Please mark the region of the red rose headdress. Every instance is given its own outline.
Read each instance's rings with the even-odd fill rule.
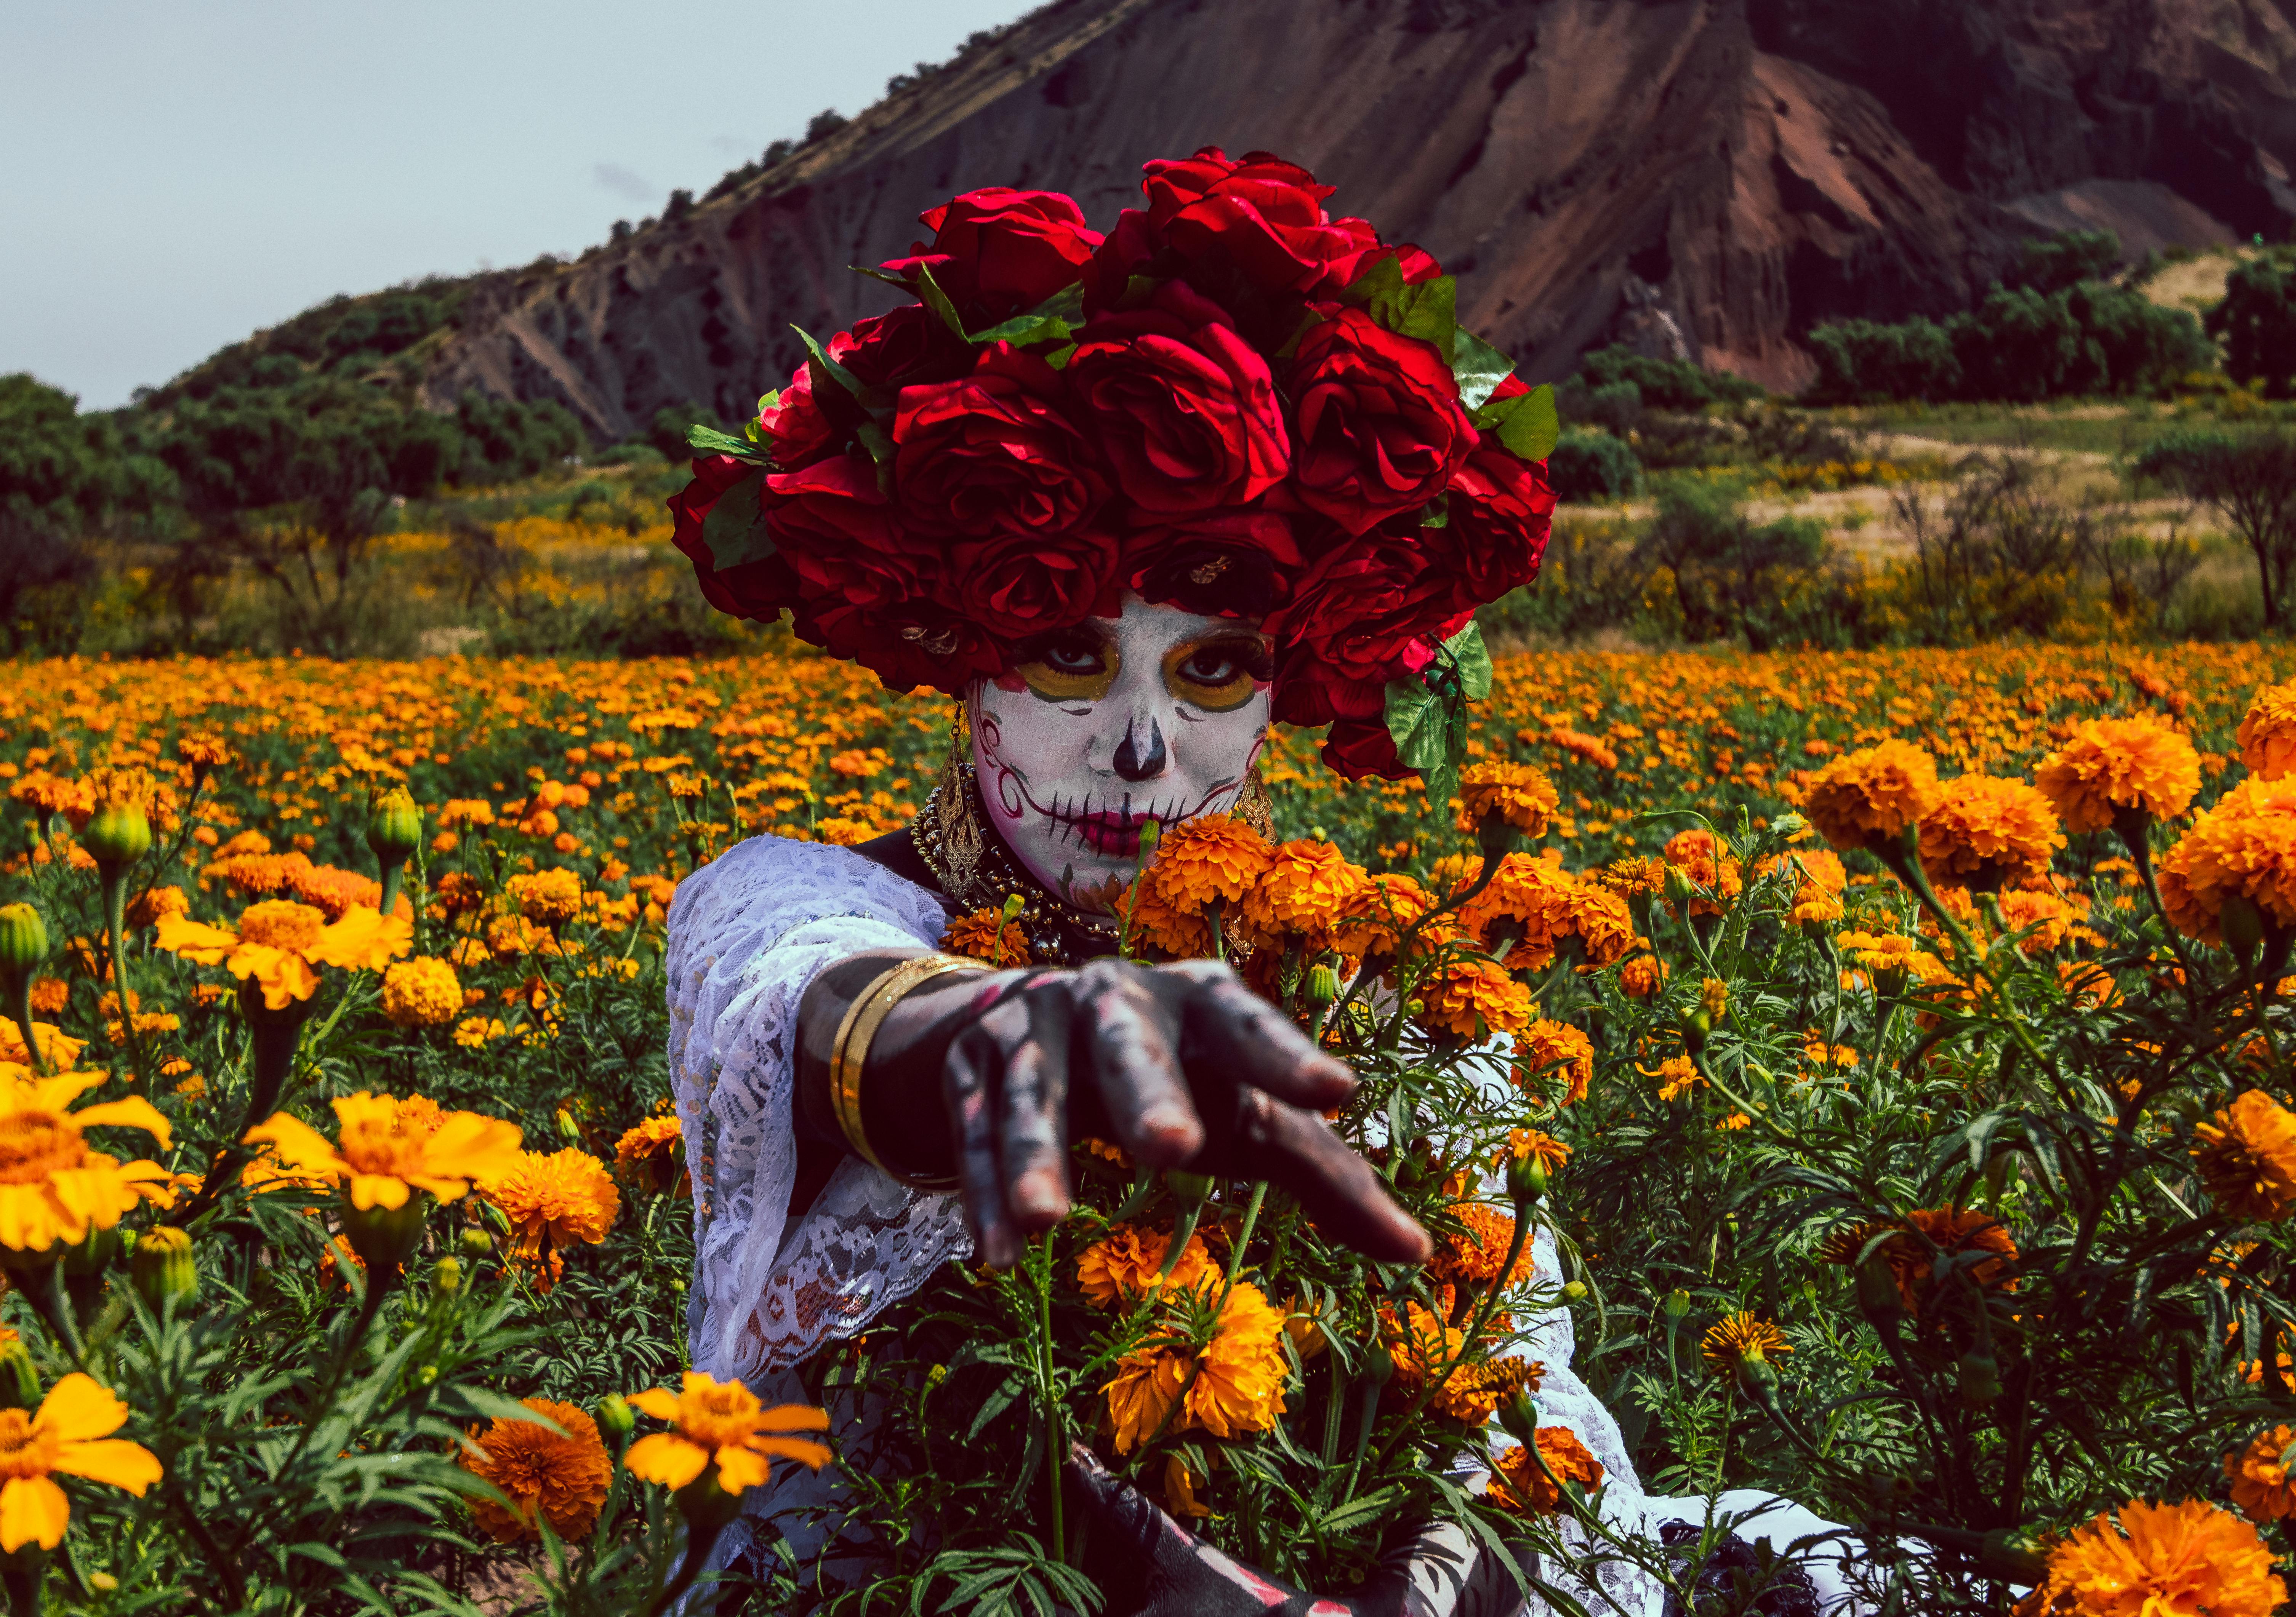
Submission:
[[[742,437],[695,428],[694,481],[671,501],[677,542],[720,610],[769,620],[788,610],[800,637],[870,668],[897,690],[930,683],[953,694],[1007,667],[1021,642],[1118,609],[1127,590],[1200,612],[1257,617],[1275,645],[1275,718],[1331,728],[1323,755],[1345,775],[1448,774],[1464,744],[1463,699],[1485,694],[1490,674],[1472,615],[1537,574],[1554,502],[1544,468],[1556,429],[1551,391],[1522,385],[1505,357],[1456,324],[1454,282],[1417,247],[1384,245],[1366,221],[1328,216],[1330,188],[1279,158],[1206,151],[1144,166],[1145,208],[1127,209],[1103,238],[1067,195],[995,188],[968,193],[922,216],[934,240],[870,273],[906,289],[917,301],[816,343],[789,386],[765,396]]]

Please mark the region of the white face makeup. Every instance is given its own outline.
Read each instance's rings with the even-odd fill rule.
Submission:
[[[1226,812],[1237,803],[1268,730],[1270,670],[1267,641],[1243,622],[1195,615],[1127,594],[1118,619],[1096,618],[1023,649],[1021,665],[994,680],[977,681],[967,699],[983,809],[1006,846],[1047,889],[1086,909],[1103,909],[1134,873],[1142,822],[1152,816],[1167,831],[1199,813]]]

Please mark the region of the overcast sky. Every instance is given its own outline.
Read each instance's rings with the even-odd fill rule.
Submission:
[[[23,370],[78,394],[86,409],[117,405],[234,340],[339,292],[364,292],[420,275],[524,264],[545,250],[570,254],[604,239],[613,220],[656,214],[674,186],[696,192],[831,106],[849,115],[879,98],[889,76],[948,57],[968,34],[1023,15],[1032,0],[747,0],[629,4],[594,0],[388,0],[360,6],[332,0],[0,0],[0,373]]]

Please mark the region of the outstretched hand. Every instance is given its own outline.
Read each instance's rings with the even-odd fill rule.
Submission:
[[[1390,1197],[1374,1172],[1317,1115],[1348,1101],[1358,1084],[1352,1073],[1218,962],[1197,961],[1156,966],[1105,959],[1076,969],[1028,969],[936,978],[897,1004],[870,1044],[862,1107],[873,1142],[882,1140],[902,1161],[957,1176],[980,1257],[999,1267],[1016,1262],[1025,1237],[1054,1226],[1070,1211],[1069,1144],[1086,1135],[1112,1139],[1149,1167],[1270,1180],[1294,1195],[1325,1233],[1382,1262],[1423,1262],[1431,1249],[1425,1231]]]

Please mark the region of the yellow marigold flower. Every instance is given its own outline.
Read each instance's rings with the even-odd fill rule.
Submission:
[[[2182,930],[2212,943],[2223,941],[2218,920],[2225,900],[2236,894],[2256,902],[2271,924],[2284,928],[2296,924],[2296,779],[2268,782],[2251,780],[2240,783],[2224,795],[2161,859],[2157,873],[2169,918]]]
[[[1220,1278],[1200,1235],[1192,1234],[1169,1275],[1159,1281],[1163,1262],[1169,1248],[1170,1234],[1119,1224],[1106,1237],[1086,1248],[1078,1257],[1076,1278],[1089,1301],[1101,1307],[1129,1307],[1166,1284],[1176,1291],[1194,1291]]]
[[[210,733],[184,734],[176,742],[177,755],[183,762],[199,769],[212,769],[223,766],[232,761],[233,754],[227,744],[220,738]]]
[[[1571,1153],[1571,1147],[1538,1130],[1510,1130],[1506,1144],[1493,1160],[1494,1170],[1502,1170],[1512,1161],[1537,1160],[1551,1174],[1565,1164]]]
[[[555,927],[574,918],[582,904],[582,886],[579,877],[571,870],[555,868],[528,874],[512,876],[505,885],[505,894],[517,907],[521,916],[536,926]]]
[[[1564,1090],[1559,1104],[1572,1105],[1584,1098],[1592,1082],[1594,1049],[1588,1034],[1573,1025],[1539,1017],[1523,1027],[1513,1041],[1513,1078],[1518,1087],[1529,1090],[1536,1087],[1542,1090],[1560,1082]]]
[[[164,1474],[160,1461],[141,1444],[111,1437],[128,1419],[129,1407],[89,1376],[75,1371],[62,1377],[31,1413],[19,1409],[0,1410],[0,1549],[11,1553],[31,1542],[50,1550],[61,1544],[70,1520],[69,1498],[53,1478],[58,1474],[73,1475],[118,1487],[139,1498]]]
[[[1422,1025],[1464,1039],[1480,1039],[1494,1033],[1512,1033],[1521,1030],[1530,1023],[1534,1009],[1529,989],[1495,961],[1469,958],[1449,960],[1420,983],[1416,991],[1424,1008],[1417,1017]]]
[[[1456,824],[1461,830],[1473,832],[1488,821],[1499,821],[1533,838],[1545,835],[1560,804],[1557,790],[1546,775],[1534,765],[1494,760],[1470,765],[1461,774],[1462,809]]]
[[[1201,1428],[1222,1438],[1267,1429],[1283,1411],[1289,1366],[1280,1344],[1286,1314],[1269,1304],[1258,1287],[1241,1280],[1232,1286],[1216,1320],[1198,1318],[1189,1334],[1202,1344],[1196,1349],[1156,1347],[1127,1356],[1103,1391],[1118,1452],[1128,1453],[1162,1428],[1166,1433]],[[1208,1313],[1218,1288],[1215,1283],[1193,1294],[1194,1305]],[[1185,1387],[1185,1402],[1166,1425],[1167,1415]]]
[[[1201,958],[1211,954],[1211,930],[1202,916],[1176,910],[1162,900],[1152,883],[1143,877],[1128,885],[1114,902],[1114,911],[1120,920],[1128,910],[1132,938],[1171,960]]]
[[[616,1145],[616,1171],[636,1188],[653,1193],[673,1192],[680,1196],[691,1196],[690,1177],[685,1166],[681,1120],[673,1113],[647,1117],[621,1135]]]
[[[169,886],[151,888],[139,894],[127,906],[126,919],[128,927],[139,928],[155,926],[163,916],[187,914],[190,907],[189,901],[181,886]]]
[[[1589,1490],[1602,1486],[1605,1470],[1570,1428],[1560,1426],[1539,1426],[1533,1433],[1538,1458],[1546,1461],[1543,1468],[1524,1447],[1513,1447],[1496,1456],[1488,1496],[1493,1504],[1518,1516],[1551,1515],[1558,1512],[1562,1502],[1560,1483],[1575,1483]]]
[[[1706,1332],[1702,1345],[1702,1356],[1716,1363],[1728,1365],[1742,1360],[1766,1360],[1768,1354],[1792,1352],[1778,1327],[1744,1310],[1726,1316]]]
[[[2236,738],[2244,764],[2255,777],[2270,781],[2289,774],[2292,760],[2296,760],[2296,682],[2259,688],[2237,728]]]
[[[1834,759],[1810,781],[1800,808],[1814,827],[1835,848],[1876,850],[1895,843],[1907,824],[1926,817],[1938,789],[1935,760],[1924,750],[1903,740],[1890,739]]]
[[[2265,1222],[2278,1222],[2296,1208],[2296,1116],[2265,1090],[2251,1089],[2238,1094],[2229,1108],[2218,1110],[2213,1120],[2194,1125],[2196,1142],[2192,1150],[2201,1177],[2219,1208],[2236,1217]]]
[[[2224,1466],[2234,1504],[2254,1521],[2262,1523],[2296,1515],[2296,1430],[2284,1424],[2257,1435],[2243,1450],[2224,1456]]]
[[[1282,844],[1272,851],[1269,864],[1241,902],[1241,919],[1250,942],[1279,946],[1294,936],[1306,940],[1311,949],[1323,946],[1343,915],[1348,914],[1368,881],[1364,870],[1348,862],[1336,848],[1321,841],[1300,839]]]
[[[493,1040],[506,1036],[507,1027],[502,1019],[472,1016],[457,1024],[452,1039],[458,1047],[467,1049],[479,1049]]]
[[[1931,880],[1989,890],[2009,880],[2040,875],[2048,870],[2054,852],[2067,843],[2047,799],[2023,780],[1969,774],[1944,783],[1920,825],[1920,856]]]
[[[1543,1378],[1544,1364],[1511,1357],[1483,1360],[1455,1368],[1431,1400],[1429,1407],[1442,1417],[1477,1427],[1487,1422],[1502,1404],[1509,1401],[1519,1390],[1537,1391]]]
[[[2135,1501],[2076,1529],[2050,1551],[2047,1580],[2036,1593],[2037,1611],[2074,1617],[2270,1617],[2286,1597],[2285,1583],[2273,1572],[2275,1558],[2252,1527],[2204,1500],[2190,1499],[2173,1505]]]
[[[441,1026],[454,1020],[464,1006],[463,992],[453,968],[446,960],[431,957],[418,957],[391,964],[385,972],[381,1006],[387,1019],[398,1025],[407,1027]]]
[[[2087,833],[2111,826],[2118,811],[2134,810],[2161,820],[2174,819],[2185,812],[2200,788],[2200,761],[2190,739],[2157,717],[2142,716],[2087,720],[2035,772],[2036,788],[2054,804],[2067,830]],[[2250,732],[2245,720],[2241,733],[2244,747]]]
[[[143,1187],[168,1185],[170,1175],[155,1162],[140,1159],[126,1164],[87,1148],[83,1130],[103,1126],[135,1128],[152,1135],[164,1152],[172,1145],[170,1123],[146,1099],[132,1096],[70,1111],[71,1101],[106,1081],[102,1073],[81,1072],[39,1079],[20,1064],[0,1063],[0,1245],[17,1251],[45,1251],[59,1242],[76,1245],[93,1229],[110,1229],[137,1205]]]
[[[353,909],[331,924],[317,908],[290,901],[265,901],[246,908],[235,931],[193,922],[182,916],[165,916],[158,922],[157,945],[201,964],[226,966],[236,978],[256,980],[270,1009],[283,1009],[291,1001],[308,1000],[318,986],[317,965],[378,971],[411,948],[412,922],[405,914],[385,918],[373,909]]]
[[[1655,895],[1664,890],[1666,865],[1662,860],[1646,856],[1623,858],[1613,862],[1596,873],[1595,879],[1603,887],[1623,898]]]
[[[706,1373],[688,1370],[684,1376],[679,1393],[656,1388],[628,1395],[627,1402],[644,1414],[674,1424],[675,1431],[642,1437],[629,1448],[624,1462],[633,1475],[677,1490],[693,1482],[714,1466],[717,1485],[731,1495],[767,1481],[772,1457],[793,1460],[816,1471],[832,1458],[824,1444],[785,1433],[827,1431],[829,1423],[824,1409],[792,1404],[766,1408],[739,1380],[720,1383]]]
[[[586,1537],[594,1525],[611,1482],[611,1462],[594,1417],[576,1405],[529,1397],[521,1404],[563,1430],[556,1433],[538,1422],[496,1417],[483,1432],[474,1426],[469,1430],[470,1443],[460,1457],[460,1466],[511,1497],[512,1509],[488,1499],[472,1498],[469,1504],[479,1528],[501,1544],[539,1537],[537,1517],[564,1540]]]
[[[1695,1084],[1704,1081],[1692,1059],[1685,1056],[1668,1058],[1655,1071],[1636,1067],[1646,1076],[1661,1080],[1658,1098],[1662,1103],[1670,1102]]]
[[[86,1041],[70,1037],[51,1024],[34,1021],[31,1033],[51,1070],[62,1071],[76,1066]],[[12,1017],[0,1016],[0,1062],[28,1066],[34,1065],[25,1045],[21,1031]]]
[[[526,1150],[478,1182],[480,1194],[505,1215],[514,1237],[509,1255],[522,1264],[549,1262],[545,1286],[563,1270],[559,1251],[570,1243],[603,1243],[619,1213],[621,1199],[604,1164],[583,1150],[570,1147],[548,1154]]]
[[[1689,910],[1692,916],[1722,914],[1726,906],[1721,901],[1736,898],[1743,888],[1742,867],[1736,859],[1722,853],[1712,832],[1693,828],[1671,837],[1663,851],[1665,864],[1677,870],[1708,894],[1690,900]]]
[[[402,1208],[415,1188],[427,1190],[443,1203],[460,1199],[476,1181],[504,1172],[517,1158],[521,1132],[517,1125],[464,1111],[446,1114],[419,1095],[402,1102],[389,1095],[362,1091],[332,1102],[339,1120],[340,1142],[331,1142],[311,1126],[283,1110],[247,1132],[245,1144],[270,1143],[283,1164],[335,1180],[347,1180],[353,1207],[358,1210]]]
[[[1400,873],[1382,873],[1369,877],[1349,902],[1345,917],[1330,939],[1331,946],[1342,955],[1362,959],[1395,956],[1403,933],[1435,907],[1435,899],[1414,878]]]
[[[1239,902],[1270,865],[1275,854],[1261,834],[1233,815],[1206,813],[1164,833],[1147,873],[1149,884],[1169,908],[1183,913],[1197,913],[1214,902],[1230,905]]]

